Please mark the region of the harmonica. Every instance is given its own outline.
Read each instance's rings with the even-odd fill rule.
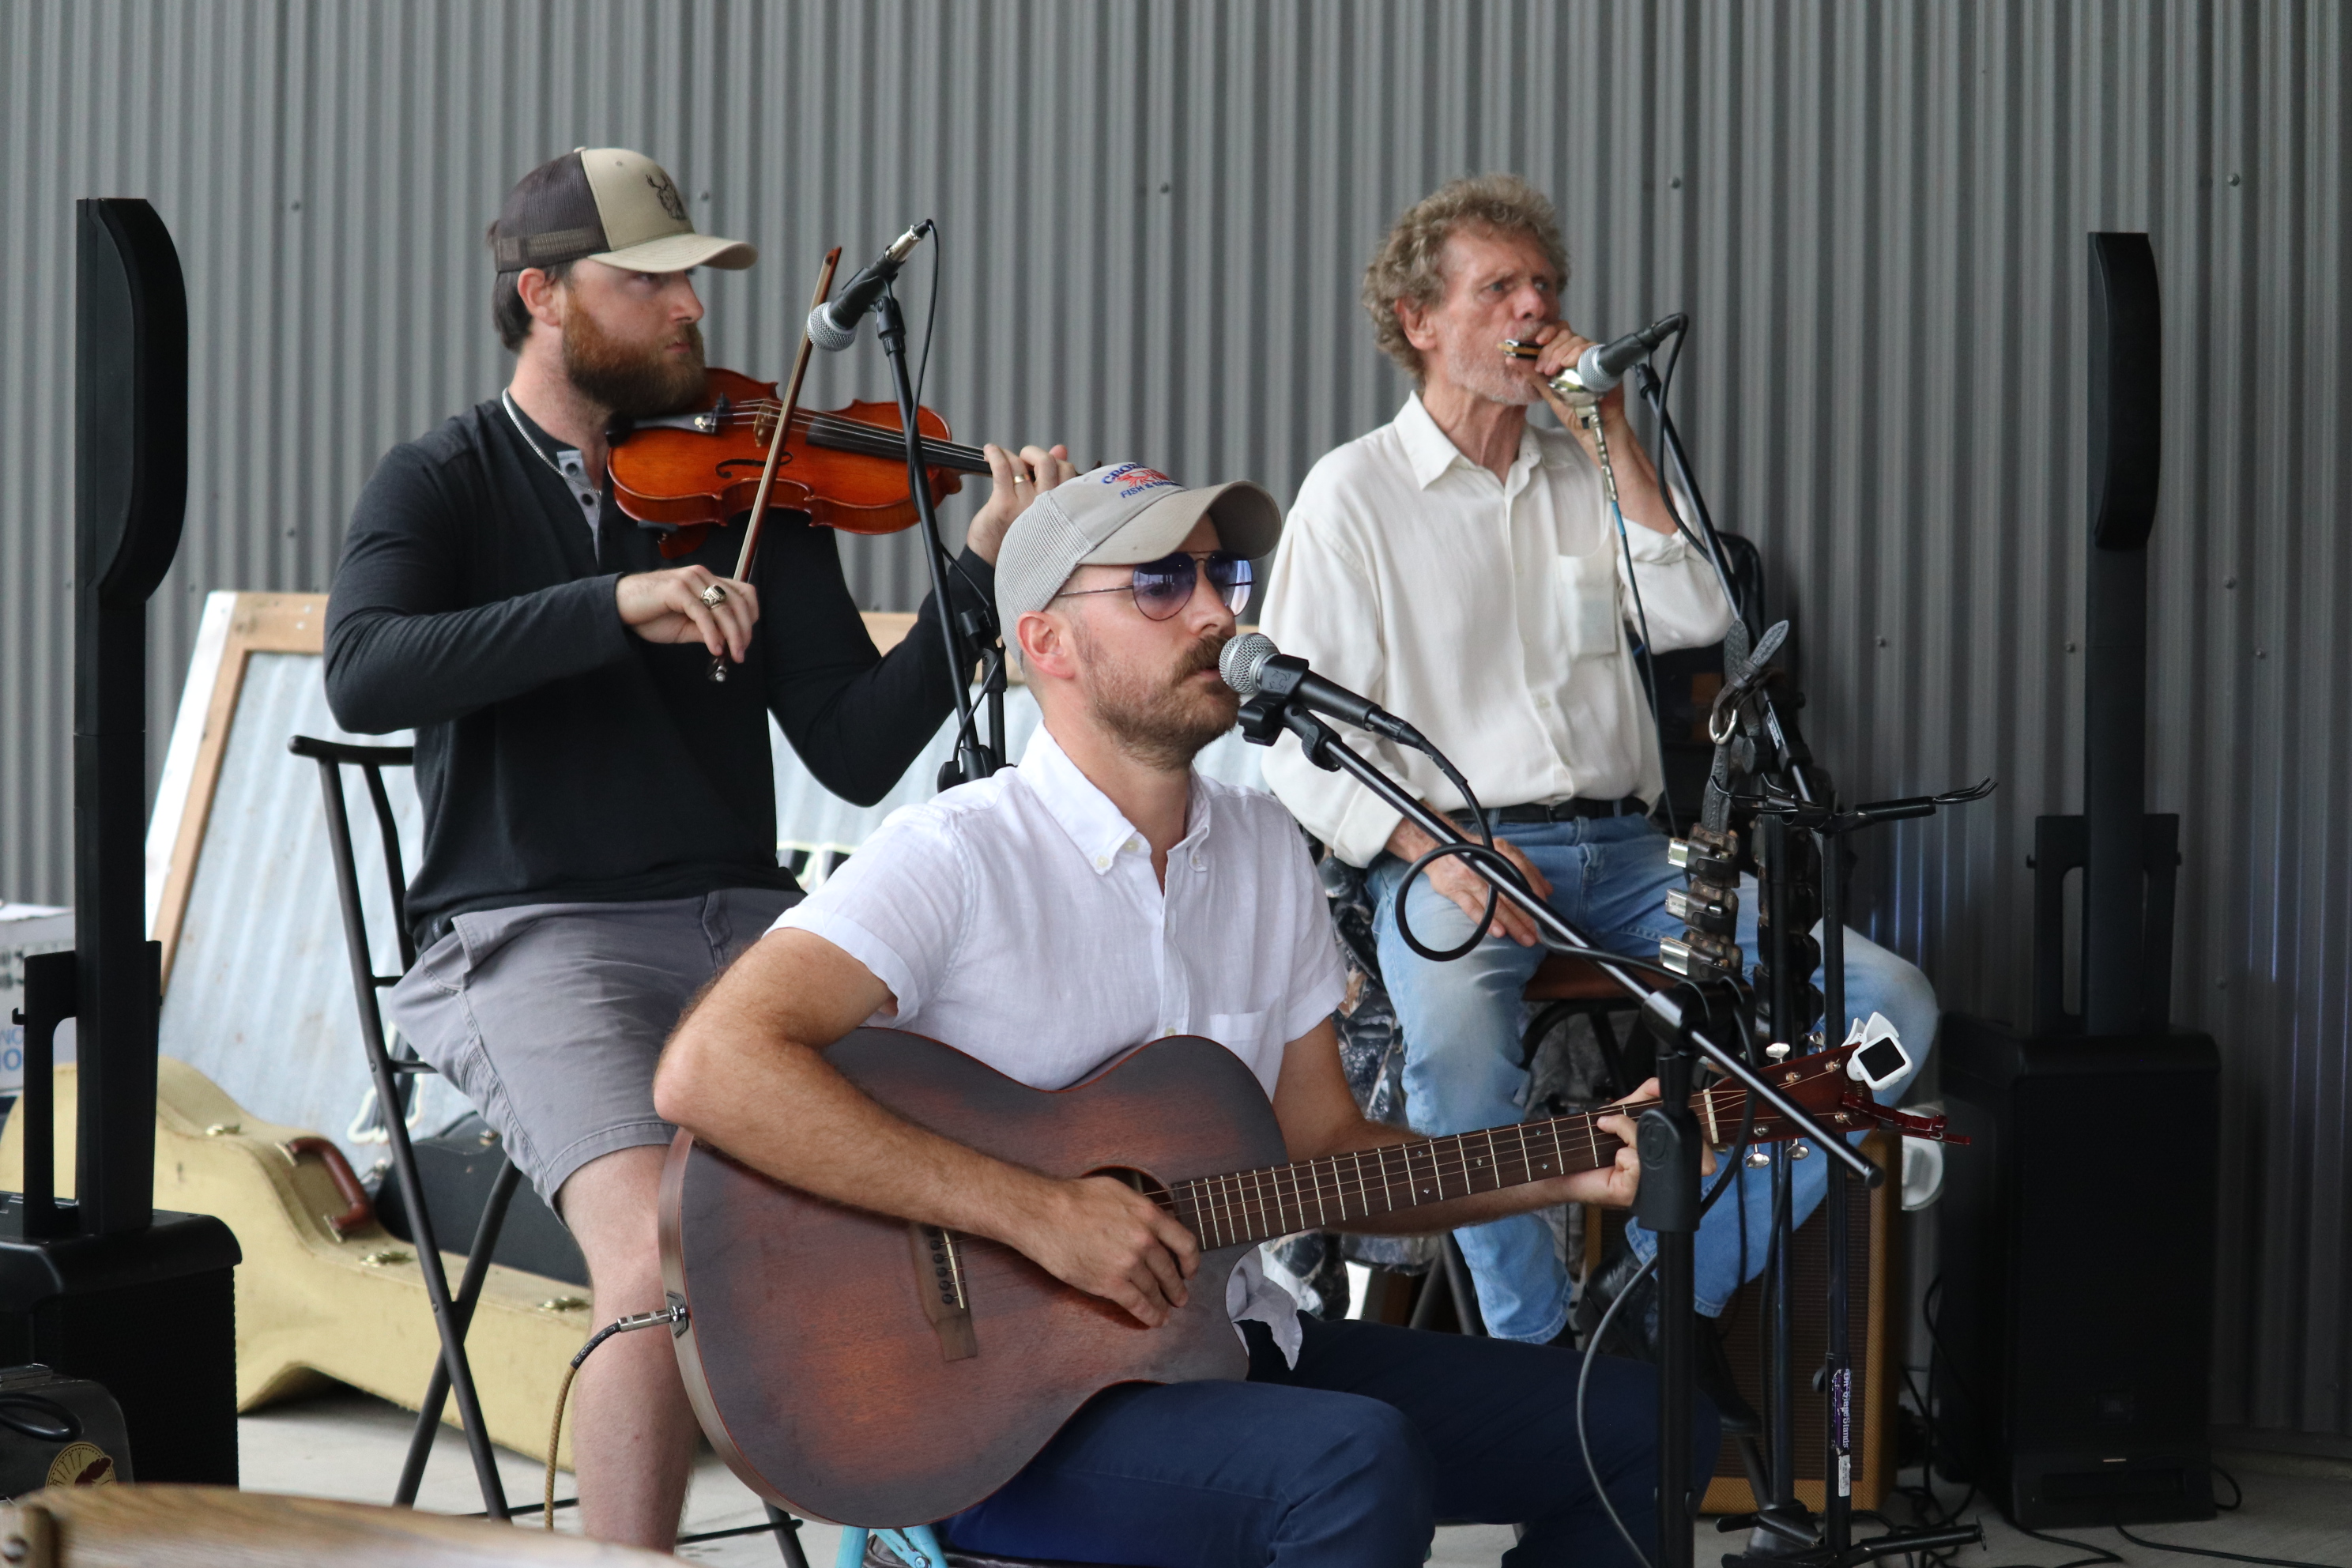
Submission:
[[[1543,345],[1529,340],[1507,339],[1502,341],[1500,347],[1505,355],[1514,359],[1532,361],[1539,357]]]

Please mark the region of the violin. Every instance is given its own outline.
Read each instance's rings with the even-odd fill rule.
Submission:
[[[713,367],[701,407],[658,418],[642,419],[610,448],[609,466],[615,499],[624,512],[639,521],[678,525],[660,542],[663,556],[676,560],[698,549],[711,529],[753,509],[772,449],[777,456],[763,508],[803,511],[819,524],[855,533],[878,535],[911,528],[919,519],[909,489],[900,412],[893,403],[857,401],[828,412],[791,409],[790,399],[779,399],[777,384]],[[990,471],[982,449],[950,441],[948,425],[935,411],[919,406],[916,421],[933,501],[961,490],[961,475]],[[780,416],[786,421],[781,443],[776,440]]]

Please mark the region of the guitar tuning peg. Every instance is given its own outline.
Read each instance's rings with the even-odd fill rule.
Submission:
[[[1786,1059],[1791,1048],[1787,1042],[1774,1042],[1767,1045],[1765,1053],[1770,1061],[1777,1064]]]
[[[1769,1166],[1770,1163],[1770,1156],[1766,1150],[1760,1147],[1751,1147],[1745,1155],[1743,1162],[1748,1168],[1760,1169]]]
[[[1790,1159],[1801,1160],[1810,1157],[1812,1150],[1804,1142],[1801,1141],[1792,1143],[1790,1149]]]

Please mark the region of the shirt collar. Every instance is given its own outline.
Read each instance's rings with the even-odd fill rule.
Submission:
[[[1476,468],[1428,414],[1417,392],[1411,394],[1393,424],[1416,485],[1424,490],[1457,464]],[[1531,424],[1524,428],[1514,467],[1525,468],[1543,459],[1542,448]]]
[[[1130,844],[1148,847],[1138,830],[1102,791],[1072,761],[1045,727],[1041,724],[1024,749],[1017,773],[1018,781],[1037,798],[1098,875],[1106,873]],[[1176,849],[1196,848],[1208,836],[1210,813],[1207,792],[1198,773],[1191,773],[1186,834]]]

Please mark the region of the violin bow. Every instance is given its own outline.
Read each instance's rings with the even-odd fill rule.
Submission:
[[[796,409],[813,349],[804,317],[803,331],[780,408],[733,576],[736,581],[747,581],[764,520],[767,500]],[[809,313],[825,304],[843,249],[837,245],[824,258]],[[724,656],[713,658],[709,679],[722,683],[727,678]]]
[[[734,575],[737,581],[746,580],[763,521],[766,500],[794,414],[812,353],[812,342],[805,325],[779,413]],[[810,310],[811,314],[826,302],[843,248],[836,246],[825,257]]]

